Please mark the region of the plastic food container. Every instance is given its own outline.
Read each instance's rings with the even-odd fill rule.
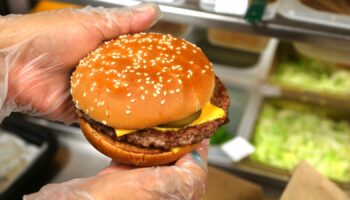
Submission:
[[[233,169],[260,177],[264,178],[272,183],[279,184],[285,183],[289,180],[293,166],[297,165],[301,157],[302,157],[317,168],[322,173],[328,176],[347,192],[350,193],[350,175],[341,173],[349,173],[350,160],[348,160],[347,151],[350,145],[345,138],[350,139],[349,131],[350,129],[350,113],[341,109],[331,109],[326,107],[313,104],[308,104],[284,98],[274,97],[267,97],[256,107],[257,115],[252,116],[253,120],[250,126],[252,131],[239,134],[250,141],[256,147],[256,152],[249,157],[242,161],[233,165]],[[281,167],[282,161],[285,161],[291,166],[287,167]],[[259,144],[267,141],[271,144],[265,143],[265,146]],[[282,128],[284,123],[287,129]],[[342,160],[341,156],[345,157]]]
[[[279,8],[279,13],[283,16],[289,19],[293,20],[318,24],[326,26],[350,29],[350,16],[345,15],[321,10],[313,8],[303,3],[299,0],[281,0]]]
[[[174,36],[181,37],[185,37],[189,30],[189,25],[170,22],[161,21],[161,22],[156,23],[152,28],[147,31],[150,32],[156,32],[166,34],[170,34]]]
[[[190,31],[186,38],[188,40],[195,44],[202,49],[205,54],[214,65],[214,69],[216,73],[220,73],[223,76],[230,78],[234,77],[236,81],[237,80],[245,82],[253,82],[260,81],[266,79],[266,77],[272,64],[273,59],[278,42],[278,39],[270,38],[268,41],[267,47],[260,53],[256,53],[240,50],[222,47],[213,45],[208,41],[207,35],[207,31],[208,30],[196,27],[192,27]]]
[[[267,46],[261,53],[256,53],[234,49],[227,48],[215,46],[211,44],[205,39],[204,39],[196,43],[202,49],[209,59],[215,64],[214,67],[217,72],[222,74],[228,77],[235,77],[238,81],[238,79],[242,79],[242,81],[257,81],[264,80],[267,76],[273,61],[274,54],[279,40],[273,39],[269,39]]]
[[[233,8],[228,10],[226,4],[229,2],[225,1],[227,2],[220,0],[200,0],[200,8],[207,11],[234,15],[240,17],[244,17],[246,11],[248,7],[247,3],[249,3],[247,0],[246,3],[240,3],[240,5],[230,5],[229,8]],[[277,0],[269,0],[265,10],[265,12],[262,19],[265,20],[270,20],[274,18],[276,14],[279,5],[279,1]],[[241,6],[241,9],[236,9]]]
[[[246,51],[254,53],[260,53],[264,51],[267,47],[269,41],[268,37],[261,36],[244,33],[228,31],[217,29],[209,29],[208,32],[208,38],[209,42],[215,45],[223,47]]]
[[[56,1],[48,0],[41,0],[37,2],[35,6],[32,10],[33,13],[45,11],[61,9],[70,8],[78,8],[81,6],[74,4],[68,3]]]
[[[40,126],[29,123],[18,117],[11,117],[4,120],[1,126],[0,132],[1,154],[0,158],[1,162],[0,173],[0,199],[19,199],[26,192],[33,192],[35,191],[25,191],[38,177],[42,170],[48,170],[47,168],[50,162],[53,158],[57,148],[57,139],[51,134],[49,130]]]
[[[307,102],[311,102],[333,107],[341,107],[350,110],[349,99],[350,101],[350,68],[346,66],[318,60],[301,55],[304,53],[302,52],[298,53],[291,44],[282,43],[279,47],[272,67],[270,71],[270,75],[268,79],[269,84],[276,86],[285,96]]]
[[[246,69],[254,68],[258,63],[260,58],[261,58],[261,54],[253,52],[244,51],[237,49],[232,49],[213,45],[210,43],[205,39],[201,40],[197,44],[205,53],[211,62],[223,65],[230,66],[233,68],[237,68]]]
[[[344,15],[350,15],[350,2],[347,0],[300,0],[303,4],[307,6],[315,9],[321,11],[327,12]]]
[[[304,43],[300,43],[296,42],[292,44],[298,52],[302,55],[311,58],[326,61],[344,66],[345,67],[349,67],[350,69],[350,47],[348,46],[340,47],[336,49],[334,48],[324,47],[320,45],[317,46]]]

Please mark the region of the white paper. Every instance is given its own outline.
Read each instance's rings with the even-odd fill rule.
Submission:
[[[216,11],[214,12],[230,14],[243,16],[246,12],[248,8],[249,4],[249,0],[216,0],[214,10]]]
[[[225,143],[221,146],[221,149],[235,162],[237,162],[248,156],[254,152],[255,150],[254,146],[250,144],[247,140],[242,137],[239,136]]]

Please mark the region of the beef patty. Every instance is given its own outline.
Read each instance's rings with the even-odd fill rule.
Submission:
[[[224,124],[228,122],[228,109],[230,102],[228,93],[226,89],[220,80],[216,77],[214,91],[210,101],[212,104],[223,109],[227,117],[207,122],[196,126],[186,127],[181,129],[177,131],[161,131],[153,129],[142,129],[135,132],[118,137],[116,136],[114,128],[105,125],[92,119],[86,114],[80,110],[77,110],[78,116],[86,120],[90,125],[93,128],[99,132],[105,134],[118,141],[123,142],[137,146],[142,147],[152,147],[166,149],[192,144],[196,143],[206,138],[210,138],[214,133],[217,128]]]

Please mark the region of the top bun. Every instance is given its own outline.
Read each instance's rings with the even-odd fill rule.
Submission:
[[[183,119],[201,109],[211,98],[215,83],[215,76],[211,64],[200,48],[182,39],[166,35],[154,33],[142,33],[138,34],[124,35],[114,40],[105,42],[81,61],[71,76],[71,93],[76,106],[95,120],[111,127],[123,129],[142,129]]]

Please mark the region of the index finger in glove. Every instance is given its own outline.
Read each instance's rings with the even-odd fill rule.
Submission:
[[[0,48],[4,48],[30,40],[30,46],[25,49],[32,47],[34,55],[26,56],[31,59],[47,52],[52,56],[55,55],[53,59],[62,62],[65,66],[70,68],[77,64],[80,59],[84,57],[88,53],[94,49],[105,40],[111,39],[123,34],[142,31],[148,28],[158,21],[161,16],[159,7],[155,4],[147,3],[132,7],[121,8],[123,9],[115,8],[91,7],[89,6],[82,9],[69,9],[26,15],[22,15],[7,17],[9,19],[0,21],[1,31],[3,37],[0,43]],[[22,61],[23,62],[29,62],[30,60]],[[1,23],[5,21],[8,23]]]
[[[83,20],[82,23],[95,23],[95,27],[97,27],[102,35],[103,40],[114,38],[119,35],[130,33],[139,32],[145,30],[150,27],[159,20],[161,16],[161,12],[159,8],[156,4],[148,3],[144,3],[139,5],[131,7],[121,8],[123,9],[115,8],[87,7],[84,9],[80,10],[83,15],[86,11],[94,13],[94,18],[92,21],[87,20]]]

